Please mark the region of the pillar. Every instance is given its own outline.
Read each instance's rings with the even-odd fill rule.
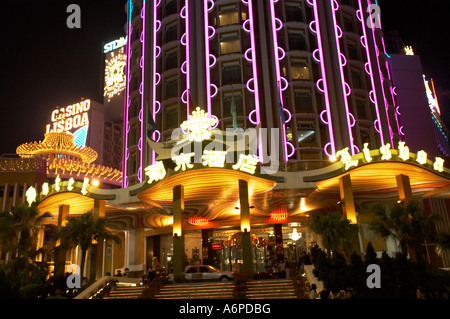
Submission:
[[[136,275],[138,278],[143,275],[143,274],[146,269],[145,270],[146,258],[145,260],[146,244],[145,229],[144,227],[140,227],[135,230],[134,245],[135,256],[134,257],[134,265],[143,265],[142,271]]]
[[[92,268],[95,269],[95,278],[96,280],[102,277],[103,271],[103,263],[104,257],[103,240],[101,240],[95,245],[92,256],[95,257],[91,260],[92,266]],[[99,218],[105,218],[105,211],[106,201],[104,200],[94,199],[93,216],[95,220]]]
[[[202,263],[206,265],[211,265],[213,262],[213,257],[214,251],[213,251],[210,239],[213,235],[213,230],[211,229],[203,229],[201,230],[202,236]]]
[[[348,219],[353,224],[358,224],[358,220],[355,205],[352,187],[351,179],[351,175],[345,175],[339,179],[340,198],[343,212],[344,218]],[[361,254],[363,254],[365,250],[362,246],[362,242],[359,226],[358,228],[358,232],[355,236],[351,236],[352,251],[357,251]],[[359,246],[359,251],[355,249]]]
[[[241,271],[249,274],[252,279],[253,273],[253,256],[251,243],[250,222],[250,209],[249,204],[248,185],[247,181],[243,180],[239,180],[239,192],[240,208],[241,230],[242,234],[241,238],[241,242],[243,258],[243,262]]]
[[[66,250],[64,249],[65,250],[60,250],[58,254],[55,257],[55,275],[64,275],[65,269],[66,254]],[[57,231],[59,232],[62,227],[63,227],[64,222],[69,215],[70,211],[70,206],[68,205],[60,205],[58,214]],[[54,245],[57,246],[61,243],[58,242]]]
[[[413,198],[412,193],[409,176],[403,175],[401,174],[396,176],[398,190],[399,196],[399,200],[405,204],[410,202]]]
[[[276,258],[278,262],[282,260],[284,260],[283,239],[282,234],[282,224],[274,224],[274,229],[276,248]]]
[[[339,179],[339,185],[341,202],[342,204],[344,217],[350,220],[352,224],[357,224],[356,210],[355,207],[354,200],[350,175],[345,175]]]
[[[184,272],[185,262],[185,249],[184,226],[184,218],[183,214],[184,210],[184,188],[181,184],[173,188],[173,266],[174,278],[182,278]]]

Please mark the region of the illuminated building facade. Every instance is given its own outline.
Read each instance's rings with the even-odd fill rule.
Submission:
[[[427,211],[433,210],[448,220],[450,173],[443,158],[428,151],[427,147],[409,150],[401,117],[403,105],[397,101],[398,90],[394,85],[380,27],[368,18],[367,7],[373,2],[366,0],[266,0],[159,0],[131,0],[126,3],[127,14],[125,56],[125,87],[123,93],[123,129],[122,188],[111,190],[93,188],[81,197],[79,188],[72,196],[63,185],[62,190],[47,194],[39,193],[39,212],[51,212],[54,217],[94,210],[107,219],[109,227],[124,240],[120,248],[108,242],[98,244],[97,264],[103,264],[95,272],[95,277],[126,268],[138,277],[149,268],[153,256],[158,257],[165,268],[181,274],[185,262],[211,264],[223,269],[230,269],[232,261],[238,260],[244,270],[256,273],[271,272],[278,259],[287,257],[294,267],[300,253],[316,240],[308,235],[306,224],[310,213],[338,211],[360,227],[360,236],[355,243],[356,250],[361,254],[370,240],[379,254],[384,250],[393,255],[398,249],[394,242],[378,239],[369,229],[371,206],[381,202],[388,204],[423,198]],[[437,264],[450,265],[449,255],[432,260]],[[55,203],[60,199],[65,201],[67,211],[61,211]]]

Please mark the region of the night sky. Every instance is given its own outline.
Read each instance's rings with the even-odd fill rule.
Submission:
[[[81,97],[101,101],[102,62],[102,52],[103,42],[108,42],[124,36],[124,24],[126,23],[125,0],[15,0],[2,3],[0,11],[1,35],[0,66],[0,154],[14,153],[17,146],[23,143],[42,140],[51,111],[57,106],[65,106],[78,101]],[[381,7],[382,26],[385,31],[397,29],[405,43],[413,46],[415,53],[420,55],[425,74],[429,77],[433,77],[439,91],[450,91],[450,40],[450,4],[447,0],[431,1],[378,0]],[[66,7],[72,3],[81,6],[81,29],[69,29],[66,25],[66,19],[71,14],[66,12]],[[444,101],[441,101],[441,108],[447,108],[450,114],[450,106],[443,107]]]

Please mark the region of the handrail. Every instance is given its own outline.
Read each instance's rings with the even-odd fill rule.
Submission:
[[[89,298],[102,287],[108,282],[111,280],[114,280],[123,283],[128,283],[139,284],[140,280],[141,279],[135,278],[118,277],[110,276],[103,276],[94,283],[84,290],[73,299],[87,299]]]
[[[115,277],[109,276],[103,276],[94,283],[84,290],[73,299],[87,299],[90,297],[98,290],[103,286],[110,280],[114,278]]]

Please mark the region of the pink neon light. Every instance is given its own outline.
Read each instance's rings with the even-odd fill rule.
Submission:
[[[123,189],[128,187],[127,165],[127,161],[129,157],[128,144],[128,137],[129,117],[130,95],[129,88],[130,90],[130,70],[131,48],[131,33],[132,29],[131,22],[131,6],[132,8],[131,0],[128,0],[128,18],[127,39],[126,50],[127,54],[126,73],[126,88],[124,96],[124,120],[123,147],[122,174],[123,173],[122,185]]]
[[[327,116],[327,122],[330,139],[331,154],[326,150],[328,143],[324,148],[325,153],[330,157],[335,157],[336,155],[335,141],[333,129],[332,121],[330,121],[330,113],[331,115],[330,106],[329,94],[326,76],[326,72],[324,62],[324,53],[322,43],[322,37],[319,25],[319,15],[316,0],[310,1],[307,2],[313,7],[314,11],[314,21],[310,23],[309,28],[316,34],[317,38],[319,58],[321,70],[322,79],[317,82],[320,81],[323,85],[323,90],[325,103],[325,107]],[[315,25],[315,29],[311,26]],[[317,86],[319,89],[320,90],[319,86]]]
[[[255,105],[255,109],[249,113],[248,117],[250,122],[255,125],[259,125],[261,121],[260,106],[259,93],[258,76],[256,58],[255,49],[256,51],[255,36],[254,18],[253,5],[253,0],[243,1],[248,7],[249,19],[244,22],[243,25],[244,30],[249,33],[250,37],[250,44],[251,48],[245,52],[244,57],[250,62],[252,66],[253,80],[252,79],[247,82],[247,89],[254,94]],[[262,136],[260,135],[258,139],[258,144],[259,154],[262,155]],[[253,89],[252,91],[249,85],[250,81],[253,81]],[[252,119],[252,114],[255,114],[256,117],[254,121]],[[251,59],[248,58],[248,52],[251,52]],[[263,156],[260,156],[260,162],[263,163]]]
[[[190,111],[189,98],[191,85],[190,82],[190,48],[189,43],[190,45],[189,26],[189,0],[185,0],[185,5],[180,14],[185,20],[185,26],[184,43],[186,50],[185,72],[184,72],[186,76],[186,101],[182,101],[186,104],[187,115],[186,113],[186,121],[189,117]],[[183,11],[184,13],[184,18],[183,15]]]
[[[207,112],[211,118],[211,90],[210,57],[210,49],[209,42],[210,38],[208,13],[210,9],[214,8],[214,2],[212,2],[211,8],[208,7],[210,2],[209,0],[204,0],[204,22],[205,26],[204,30],[205,36],[205,53],[206,75],[206,94]]]
[[[350,143],[350,148],[353,156],[355,151],[353,137],[351,121],[351,114],[349,110],[348,100],[348,96],[351,94],[350,89],[348,85],[345,81],[344,72],[343,68],[346,62],[346,58],[343,62],[339,39],[343,34],[342,29],[338,26],[336,18],[336,11],[340,8],[336,0],[330,0],[333,8],[332,13],[333,22],[335,31],[335,36],[337,51],[337,53],[340,58],[340,66],[339,66],[341,78],[342,89],[344,96],[344,103],[346,114],[348,131]],[[340,31],[340,35],[338,34],[338,30]]]
[[[270,0],[270,8],[272,28],[272,39],[274,48],[275,64],[275,72],[277,80],[277,89],[279,96],[279,102],[280,100],[282,110],[284,110],[282,93],[283,89],[287,89],[288,84],[282,87],[281,81],[280,62],[277,36],[276,32],[282,28],[282,23],[275,15],[275,4],[274,0]],[[287,145],[286,132],[285,123],[282,123],[281,116],[280,114],[280,119],[282,131],[282,135],[284,151],[284,159],[286,163],[289,158],[288,154]],[[276,26],[277,22],[279,23],[279,27]]]
[[[144,98],[145,94],[144,95],[145,75],[145,32],[146,20],[145,16],[146,1],[143,1],[143,4],[141,12],[142,24],[143,25],[142,30],[141,36],[142,48],[142,56],[141,63],[142,61],[141,69],[142,67],[141,76],[140,92],[141,96],[141,107],[140,114],[139,118],[141,126],[141,136],[139,140],[138,147],[140,154],[140,163],[138,173],[138,178],[139,182],[143,182],[143,177],[142,170],[144,163],[144,157],[143,153],[144,153],[143,147],[144,131],[144,120],[145,102]]]
[[[366,53],[368,61],[367,65],[369,70],[368,74],[370,75],[372,90],[369,95],[370,99],[375,105],[375,109],[377,117],[377,121],[374,121],[374,126],[376,130],[380,135],[381,145],[385,145],[383,132],[377,128],[377,126],[375,123],[380,121],[380,117],[378,103],[376,95],[375,81],[374,79],[370,56],[370,52],[368,44],[368,39],[366,29],[366,25],[364,19],[362,4],[361,0],[358,0],[359,5],[359,9],[361,16],[361,20],[363,33],[363,37],[361,39],[362,46],[366,49]]]
[[[377,60],[378,69],[380,77],[382,93],[385,98],[386,96],[383,83],[383,77],[382,75],[380,62],[378,57],[379,53],[379,50],[376,41],[375,31],[375,27],[372,20],[371,21],[372,31],[374,44],[375,48],[377,51],[377,55],[376,62]],[[388,106],[386,98],[385,99],[385,109],[387,121],[390,133],[390,139],[392,147],[393,149],[395,146],[393,140],[393,135],[392,128],[390,122],[388,110]],[[368,0],[368,1],[368,6],[372,5],[370,0]],[[380,21],[380,17],[378,17],[379,22]],[[380,130],[381,132],[381,128],[380,126]]]
[[[157,44],[157,32],[161,26],[161,22],[157,18],[157,8],[161,1],[153,1],[153,42],[152,46],[153,50],[152,73],[153,80],[152,83],[152,114],[153,122],[156,123],[156,114],[161,108],[160,104],[156,99],[156,87],[159,83],[161,76],[157,73],[156,68],[156,61],[161,52],[161,48]],[[156,154],[154,150],[152,150],[152,155],[151,160],[153,165],[156,160]],[[153,141],[155,137],[155,131],[152,135]]]

